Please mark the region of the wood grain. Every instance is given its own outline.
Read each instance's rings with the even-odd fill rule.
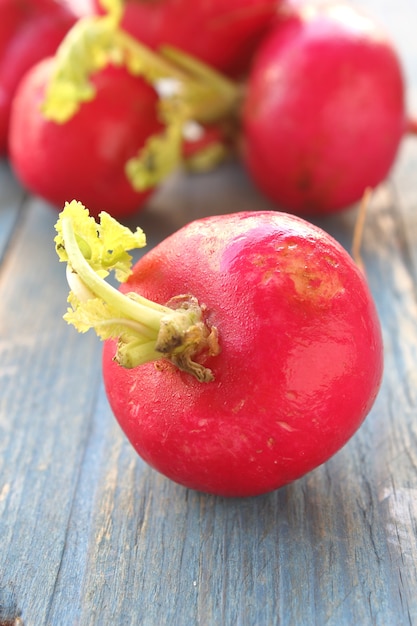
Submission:
[[[179,626],[360,625],[397,626],[417,624],[417,182],[417,140],[405,139],[390,179],[375,192],[367,216],[362,250],[368,278],[382,322],[385,348],[385,373],[381,392],[363,427],[333,459],[301,480],[267,496],[241,500],[217,498],[185,490],[155,473],[136,456],[111,414],[101,380],[101,346],[93,334],[79,335],[62,321],[67,292],[63,265],[57,262],[53,244],[55,213],[48,205],[24,193],[5,162],[0,170],[0,625],[18,620],[26,626]],[[136,219],[148,234],[149,247],[196,216],[269,207],[236,165],[230,164],[207,176],[174,176]],[[384,21],[403,55],[409,86],[410,104],[417,105],[416,8],[411,0],[393,3],[371,0],[361,3]],[[339,216],[317,221],[350,250],[357,209],[353,207]]]

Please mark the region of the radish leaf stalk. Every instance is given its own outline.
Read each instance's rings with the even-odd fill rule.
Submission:
[[[79,202],[66,203],[56,225],[55,247],[60,260],[67,263],[67,277],[71,289],[68,299],[70,306],[63,318],[80,332],[85,332],[92,328],[102,340],[113,338],[119,341],[114,359],[123,367],[132,368],[149,361],[155,361],[165,357],[180,369],[193,375],[201,382],[210,382],[213,378],[212,372],[194,358],[206,352],[213,356],[219,353],[217,330],[208,326],[204,318],[204,308],[190,295],[180,295],[174,298],[165,307],[134,293],[123,294],[104,280],[112,270],[119,281],[126,281],[131,273],[131,255],[126,251],[144,247],[146,240],[143,231],[139,228],[134,232],[120,224],[105,212],[101,212],[99,224],[90,216],[88,210]]]

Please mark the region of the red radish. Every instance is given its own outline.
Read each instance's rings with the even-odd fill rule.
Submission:
[[[236,75],[246,72],[251,58],[257,46],[271,24],[281,0],[212,0],[208,2],[197,2],[193,0],[126,0],[121,26],[129,33],[144,44],[155,50],[164,45],[176,47],[196,57],[215,68],[230,75]],[[102,5],[107,3],[93,0],[98,10],[103,12]]]
[[[374,21],[352,6],[337,1],[316,5],[303,5],[279,23],[258,49],[247,85],[247,95],[243,109],[243,157],[249,173],[262,191],[280,207],[300,214],[332,213],[359,201],[367,187],[374,187],[384,180],[393,164],[406,127],[403,75],[398,57],[386,35]]]
[[[298,217],[273,211],[238,213],[200,219],[174,233],[140,259],[119,292],[94,273],[119,267],[125,249],[143,245],[143,234],[120,231],[105,213],[98,226],[75,201],[65,207],[57,224],[56,248],[61,260],[68,263],[71,309],[64,318],[83,332],[92,327],[104,341],[103,373],[107,395],[117,421],[140,456],[156,470],[186,487],[225,496],[251,496],[274,490],[312,470],[335,454],[357,430],[372,407],[380,385],[383,366],[383,348],[378,317],[365,278],[344,249],[326,233]],[[88,250],[88,263],[80,250]]]
[[[55,67],[55,58],[49,58],[36,65],[21,82],[13,104],[10,134],[10,156],[12,165],[19,179],[31,192],[40,196],[56,207],[62,207],[66,198],[76,197],[89,204],[93,215],[103,209],[118,217],[126,216],[139,208],[148,197],[151,191],[139,192],[134,190],[126,174],[125,167],[129,159],[134,157],[150,135],[160,132],[162,126],[158,118],[157,107],[158,97],[154,89],[141,78],[133,76],[123,67],[107,66],[90,77],[97,94],[91,101],[82,103],[77,113],[62,125],[46,119],[41,110],[45,95],[45,91]]]
[[[94,214],[103,209],[118,217],[124,217],[138,209],[151,192],[182,160],[192,156],[192,166],[200,169],[218,162],[225,152],[224,142],[218,138],[225,136],[228,120],[214,126],[210,121],[225,115],[232,107],[239,95],[235,85],[211,68],[203,67],[182,53],[167,48],[164,55],[158,55],[119,28],[117,16],[110,15],[104,17],[88,16],[78,21],[61,43],[55,56],[26,74],[14,98],[10,134],[10,157],[18,177],[27,188],[57,206],[62,206],[67,197],[76,197],[87,203]],[[187,142],[184,138],[184,130],[191,112],[206,136],[202,141]]]
[[[228,156],[234,152],[231,129],[216,124],[208,125],[193,124],[191,123],[184,128],[184,137],[181,155],[182,163],[189,172],[201,172],[213,170],[220,163],[224,161]]]
[[[66,4],[52,0],[23,0],[19,2],[15,0],[4,1],[0,3],[0,154],[6,154],[8,145],[8,133],[11,103],[18,84],[26,71],[39,61],[55,53],[58,46],[68,31],[80,16]]]

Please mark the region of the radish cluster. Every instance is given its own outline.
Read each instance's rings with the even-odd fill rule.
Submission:
[[[16,172],[27,187],[63,209],[56,224],[56,252],[66,265],[70,292],[65,320],[82,333],[92,328],[104,342],[102,367],[106,393],[115,416],[136,451],[150,466],[183,486],[223,496],[253,496],[275,490],[319,466],[344,446],[371,410],[380,386],[384,366],[380,323],[365,277],[346,251],[326,233],[294,213],[330,213],[350,205],[387,176],[407,126],[400,64],[391,45],[373,21],[344,3],[295,5],[257,0],[229,0],[198,3],[185,0],[133,1],[101,0],[97,12],[78,21],[53,56],[34,66],[23,79],[15,95],[10,130],[10,157]],[[115,220],[136,211],[176,167],[214,168],[227,151],[237,156],[260,189],[281,209],[209,217],[186,225],[143,256],[132,269],[129,251],[145,245],[145,236],[139,227],[133,232]],[[105,279],[111,271],[122,284],[118,290]]]
[[[84,17],[73,27],[56,54],[45,63],[35,65],[23,78],[14,97],[9,136],[11,162],[19,179],[30,190],[59,208],[72,196],[86,203],[95,216],[102,208],[120,218],[137,211],[178,165],[187,165],[190,153],[196,166],[215,167],[226,153],[237,157],[261,192],[267,196],[276,208],[303,215],[332,213],[348,207],[360,200],[366,188],[375,187],[387,177],[396,157],[404,133],[410,128],[405,107],[405,86],[400,61],[390,41],[375,21],[344,1],[295,3],[273,0],[218,0],[206,4],[192,1],[95,0],[96,15]],[[191,123],[199,131],[190,138],[187,132]]]

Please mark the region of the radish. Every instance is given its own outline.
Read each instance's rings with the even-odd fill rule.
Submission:
[[[105,7],[123,4],[124,8],[121,27],[145,45],[156,50],[163,45],[169,45],[180,49],[229,75],[240,75],[246,72],[255,49],[271,24],[282,0],[212,0],[208,2],[197,2],[193,0],[128,0],[124,2],[117,0],[93,0],[98,12],[103,12]]]
[[[399,59],[386,35],[376,23],[353,6],[339,2],[329,2],[316,5],[306,4],[290,11],[286,19],[281,19],[259,47],[252,67],[242,112],[243,159],[248,171],[260,190],[280,207],[300,214],[329,213],[343,209],[359,200],[367,187],[374,187],[386,178],[395,160],[399,146],[407,125],[404,101],[404,82]]]
[[[383,350],[379,320],[367,283],[348,253],[326,233],[301,218],[275,211],[237,213],[199,219],[173,234],[140,259],[131,272],[128,250],[145,245],[144,234],[139,228],[133,233],[103,212],[98,225],[80,203],[67,203],[57,222],[56,250],[61,261],[67,262],[67,275],[71,290],[65,319],[83,333],[92,327],[104,341],[103,372],[106,392],[116,419],[139,455],[156,470],[185,487],[224,496],[251,496],[269,492],[295,480],[326,461],[342,447],[357,430],[372,407],[380,385],[383,367]],[[113,268],[122,284],[119,291],[103,280]]]
[[[76,197],[88,204],[93,215],[103,209],[120,218],[128,216],[141,206],[158,183],[166,177],[182,159],[187,160],[192,155],[193,166],[201,168],[218,161],[224,152],[216,138],[221,132],[209,131],[212,118],[222,117],[236,99],[236,89],[229,81],[209,68],[194,70],[192,59],[183,68],[177,64],[175,52],[167,50],[165,56],[157,55],[136,41],[119,28],[119,16],[116,12],[104,17],[88,16],[78,21],[62,42],[55,56],[35,66],[22,80],[14,99],[10,127],[10,158],[17,176],[28,189],[60,208],[68,197]],[[194,141],[186,145],[184,134],[186,123],[191,110],[206,137],[205,141]]]
[[[157,106],[158,96],[154,89],[142,79],[131,75],[125,68],[109,65],[94,74],[91,80],[96,93],[94,99],[83,103],[75,114],[64,125],[45,118],[41,108],[49,81],[55,68],[55,58],[48,58],[38,64],[28,72],[18,88],[13,105],[10,133],[10,160],[17,177],[27,189],[45,199],[57,208],[62,207],[67,197],[78,197],[91,206],[91,213],[97,215],[102,208],[121,219],[141,207],[152,191],[136,191],[132,186],[125,172],[125,165],[145,143],[148,137],[160,131],[162,126],[158,118]]]
[[[232,129],[217,124],[209,125],[203,125],[191,123],[185,125],[183,135],[182,151],[180,156],[183,165],[187,172],[192,173],[210,171],[230,157],[234,152]]]
[[[42,59],[55,53],[58,46],[66,34],[80,16],[66,4],[52,0],[3,0],[0,4],[0,154],[6,154],[8,149],[8,137],[11,103],[17,87],[21,79],[28,69]]]

